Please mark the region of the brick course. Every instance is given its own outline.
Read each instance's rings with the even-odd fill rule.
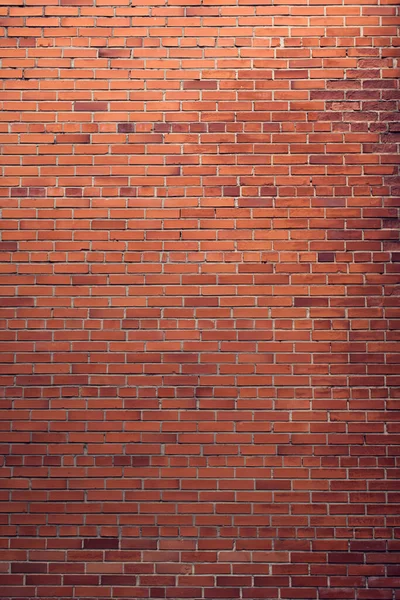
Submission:
[[[400,598],[399,479],[399,317],[400,277],[398,146],[400,140],[397,5],[393,0],[214,0],[0,0],[1,109],[0,133],[1,281],[0,302],[1,354],[0,584],[3,598],[158,599],[396,600]]]

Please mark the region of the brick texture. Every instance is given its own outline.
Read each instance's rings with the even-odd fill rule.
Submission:
[[[0,70],[1,350],[0,586],[2,598],[150,599],[393,600],[400,599],[399,472],[399,330],[400,280],[398,145],[400,139],[396,1],[390,0],[130,0],[0,0]]]

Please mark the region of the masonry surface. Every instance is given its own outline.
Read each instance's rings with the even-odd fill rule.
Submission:
[[[1,270],[0,573],[1,597],[7,599],[142,599],[395,600],[400,598],[399,371],[400,276],[398,146],[400,140],[397,5],[391,0],[153,0],[0,0],[0,144]]]

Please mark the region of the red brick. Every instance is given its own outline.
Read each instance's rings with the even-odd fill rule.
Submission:
[[[399,228],[398,138],[399,131],[396,10],[393,2],[295,2],[188,3],[143,0],[137,3],[78,0],[44,3],[3,2],[0,19],[2,71],[0,296],[1,367],[0,578],[4,598],[244,598],[393,600],[399,586],[399,541],[398,426]]]

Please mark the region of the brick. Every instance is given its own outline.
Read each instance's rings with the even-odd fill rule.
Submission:
[[[119,546],[119,540],[114,538],[108,538],[98,539],[95,538],[91,539],[89,538],[84,540],[84,545],[82,546],[86,549],[117,549]]]
[[[200,2],[63,0],[56,2],[0,2],[2,105],[0,207],[0,406],[0,581],[4,598],[125,598],[394,600],[399,586],[398,399],[399,257],[398,172],[399,112],[396,11],[393,1],[314,2]]]

